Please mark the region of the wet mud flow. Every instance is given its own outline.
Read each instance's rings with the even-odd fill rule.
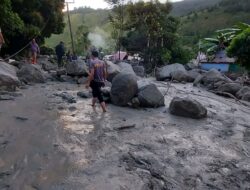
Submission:
[[[191,86],[192,85],[173,84],[165,98],[165,107],[154,109],[135,109],[124,107],[117,107],[109,104],[107,113],[103,114],[99,106],[94,109],[90,106],[92,99],[82,99],[76,95],[78,91],[86,90],[81,86],[64,83],[51,82],[46,84],[31,86],[20,91],[23,95],[12,100],[0,101],[0,190],[63,190],[146,190],[191,189],[217,189],[250,189],[250,108],[233,101]],[[168,106],[172,98],[177,95],[181,97],[189,96],[201,102],[208,110],[208,118],[199,120],[190,119],[169,115]],[[55,94],[65,92],[76,98],[76,103],[67,101]],[[167,90],[167,83],[161,82],[154,82],[163,93]]]

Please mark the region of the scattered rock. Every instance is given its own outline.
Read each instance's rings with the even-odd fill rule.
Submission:
[[[57,64],[52,63],[47,60],[48,61],[45,61],[41,62],[42,68],[42,69],[46,71],[57,70],[58,68]]]
[[[121,73],[126,73],[136,75],[131,65],[125,62],[121,62],[119,63],[118,64],[119,68],[120,66]]]
[[[242,99],[242,98],[246,93],[250,92],[250,87],[246,86],[243,87],[236,93],[236,97],[240,99]]]
[[[229,93],[233,95],[237,95],[236,94],[242,87],[240,84],[236,83],[228,83],[221,85],[218,89],[218,91],[223,92]]]
[[[140,103],[140,106],[145,107],[158,107],[163,106],[165,105],[164,101],[164,97],[160,91],[158,89],[155,84],[150,84],[141,88],[138,94],[138,98]]]
[[[17,77],[17,73],[16,75],[17,69],[15,67],[4,62],[1,62],[0,60],[0,90],[15,91],[16,89],[16,87],[20,86],[21,83],[20,82],[18,78]]]
[[[62,92],[64,93],[56,94],[55,95],[55,96],[59,96],[60,97],[64,100],[65,100],[69,103],[76,103],[76,101],[74,97],[66,92]]]
[[[17,73],[17,77],[18,75],[19,79],[25,83],[44,83],[45,81],[45,77],[41,69],[38,65],[27,64],[23,66],[22,67]]]
[[[132,67],[136,75],[140,77],[145,77],[145,68],[142,66],[134,66]]]
[[[12,96],[8,95],[0,95],[0,101],[5,100],[14,100],[16,99]]]
[[[171,102],[169,108],[171,114],[179,116],[187,117],[197,119],[205,118],[207,115],[207,109],[197,101],[189,98],[183,98],[175,97]]]
[[[119,66],[115,64],[110,61],[106,61],[107,73],[108,75],[107,80],[110,82],[112,82],[113,78],[118,74],[122,71],[121,70]]]
[[[137,126],[134,124],[130,125],[129,125],[118,127],[114,130],[120,130],[118,131],[125,130],[134,128]]]
[[[139,108],[140,106],[140,102],[138,98],[139,97],[134,97],[129,104],[129,106],[131,106],[133,108]]]
[[[198,71],[194,69],[195,70],[191,70],[187,71],[188,77],[189,75],[190,82],[194,82],[197,77],[201,76],[201,75]]]
[[[103,94],[103,96],[108,97],[110,97],[111,89],[110,87],[105,87],[101,89],[101,90]]]
[[[27,121],[29,119],[25,117],[15,116],[16,119],[22,121]]]
[[[68,75],[73,76],[88,76],[88,70],[85,62],[81,61],[82,60],[78,60],[76,61],[70,62],[66,64],[66,71]]]
[[[193,82],[194,80],[193,78],[189,76],[188,72],[186,70],[182,71],[183,70],[176,70],[178,71],[174,71],[170,73],[172,79],[177,81],[180,82],[184,82],[182,81],[187,82]]]
[[[242,100],[250,102],[250,92],[248,92],[244,94],[242,98]]]
[[[78,93],[77,91],[77,96],[78,96],[82,98],[91,98],[91,94],[89,92],[79,91]]]
[[[219,71],[215,69],[211,69],[211,70],[204,74],[201,80],[201,83],[206,86],[215,84],[216,83],[220,81],[231,82],[231,81],[223,76]]]
[[[67,74],[66,69],[60,69],[56,71],[56,75],[59,77],[62,75],[66,75]]]
[[[76,111],[78,109],[74,106],[72,106],[68,108],[70,112],[71,111]]]
[[[120,73],[114,78],[112,82],[111,93],[111,99],[114,104],[120,106],[126,106],[129,101],[137,94],[138,90],[137,80],[135,75],[126,73]]]
[[[161,68],[157,68],[156,73],[156,79],[159,81],[163,81],[168,78],[171,78],[171,73],[175,71],[185,71],[185,69],[183,65],[178,63],[173,64],[169,65],[168,65]]]

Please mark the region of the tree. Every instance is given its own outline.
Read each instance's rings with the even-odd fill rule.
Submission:
[[[124,42],[124,46],[128,49],[136,48],[134,49],[143,53],[145,62],[147,62],[149,67],[153,68],[159,64],[163,64],[166,58],[171,59],[172,55],[169,55],[169,51],[172,52],[172,48],[177,41],[178,37],[176,33],[179,24],[178,20],[173,17],[168,15],[170,12],[172,7],[170,3],[166,3],[162,4],[157,0],[153,0],[149,2],[142,1],[135,3],[129,3],[127,8],[128,16],[125,24],[125,28],[129,31],[126,37],[123,41],[127,42],[127,45]],[[136,44],[131,48],[129,42]]]
[[[237,60],[240,64],[248,69],[250,69],[250,32],[250,28],[249,28],[247,29],[246,29],[235,37],[230,44],[230,45],[227,50],[228,54],[233,57],[237,57]]]
[[[3,32],[4,32],[7,43],[7,50],[10,54],[18,50],[25,45],[34,37],[38,37],[38,42],[43,43],[45,37],[49,37],[53,33],[58,34],[62,32],[64,27],[63,18],[63,13],[62,11],[64,7],[64,0],[45,0],[41,1],[35,0],[2,0],[0,8],[0,21]]]
[[[75,41],[76,47],[76,53],[79,54],[83,54],[83,52],[87,51],[91,43],[89,39],[88,40],[89,31],[88,27],[84,24],[83,24],[79,26],[76,32],[75,37],[76,43]]]

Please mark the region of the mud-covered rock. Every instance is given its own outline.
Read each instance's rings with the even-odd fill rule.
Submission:
[[[112,82],[113,78],[118,74],[122,71],[121,70],[119,66],[110,61],[106,61],[107,73],[108,75],[107,80],[110,82]]]
[[[193,82],[194,80],[195,79],[191,78],[186,70],[182,71],[183,70],[179,70],[171,72],[171,75],[170,73],[172,80],[175,80],[179,82]]]
[[[125,62],[121,62],[119,63],[118,64],[119,68],[120,66],[121,73],[126,73],[136,75],[131,65]]]
[[[64,100],[71,104],[74,103],[76,103],[76,101],[75,97],[71,95],[66,92],[61,92],[63,93],[56,94],[54,95],[60,97]]]
[[[26,83],[43,83],[45,82],[45,78],[44,74],[41,69],[38,65],[26,64],[27,65],[23,65],[19,71],[17,73],[18,78],[22,81]]]
[[[217,82],[221,81],[230,82],[230,80],[229,80],[222,75],[219,71],[215,69],[211,69],[211,70],[204,74],[201,80],[201,83],[205,85],[205,86],[212,85]]]
[[[178,63],[176,63],[174,64],[168,65],[161,68],[157,68],[156,73],[156,78],[158,81],[162,81],[166,79],[171,78],[171,73],[175,71],[186,71],[183,65]]]
[[[111,93],[111,99],[113,104],[120,106],[126,106],[129,101],[137,94],[138,90],[137,80],[135,75],[134,74],[124,73],[120,73],[114,78],[112,82]]]
[[[243,87],[238,83],[228,83],[221,85],[218,89],[218,91],[223,92],[229,93],[233,95],[237,95],[235,94]]]
[[[20,85],[20,82],[18,78],[17,77],[17,73],[16,75],[17,69],[15,67],[4,62],[0,62],[0,90],[4,90],[13,91]]]
[[[79,91],[78,93],[77,91],[77,96],[81,97],[82,98],[91,98],[91,94],[88,92],[83,91]]]
[[[195,100],[190,98],[184,98],[174,97],[170,104],[169,109],[171,114],[179,116],[187,117],[197,119],[205,118],[207,115],[207,110],[202,104]]]
[[[240,99],[247,93],[250,93],[250,87],[246,86],[242,87],[236,94],[236,97]]]
[[[145,77],[145,68],[142,66],[133,66],[133,69],[136,75],[140,77]]]
[[[76,60],[78,61],[68,62],[66,65],[66,71],[68,75],[73,76],[88,76],[88,70],[85,62],[80,60]]]
[[[248,92],[244,94],[242,98],[242,100],[250,102],[250,92]]]
[[[150,84],[141,88],[138,94],[138,98],[140,103],[140,106],[145,107],[157,107],[164,106],[164,97],[160,91],[158,89],[155,84]]]
[[[201,74],[197,71],[199,70],[193,69],[195,70],[191,70],[187,71],[187,73],[189,77],[190,82],[194,82],[196,78],[201,76]]]

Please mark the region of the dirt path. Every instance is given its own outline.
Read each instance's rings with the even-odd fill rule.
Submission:
[[[157,109],[134,109],[117,107],[109,105],[107,114],[102,114],[99,107],[94,111],[90,105],[90,99],[77,99],[77,103],[69,104],[60,97],[52,95],[56,93],[67,92],[77,98],[76,93],[81,88],[76,85],[64,83],[50,83],[41,85],[32,86],[22,91],[23,95],[14,101],[0,101],[0,189],[28,190],[36,189],[111,190],[148,190],[181,189],[250,189],[250,110],[244,107],[225,99],[187,85],[175,85],[171,88],[165,100],[167,106]],[[190,95],[206,106],[209,111],[208,118],[203,120],[195,120],[172,116],[168,112],[167,108],[170,101],[177,94],[185,97],[188,93],[197,93],[206,97]],[[162,91],[166,91],[166,83],[156,83]]]

